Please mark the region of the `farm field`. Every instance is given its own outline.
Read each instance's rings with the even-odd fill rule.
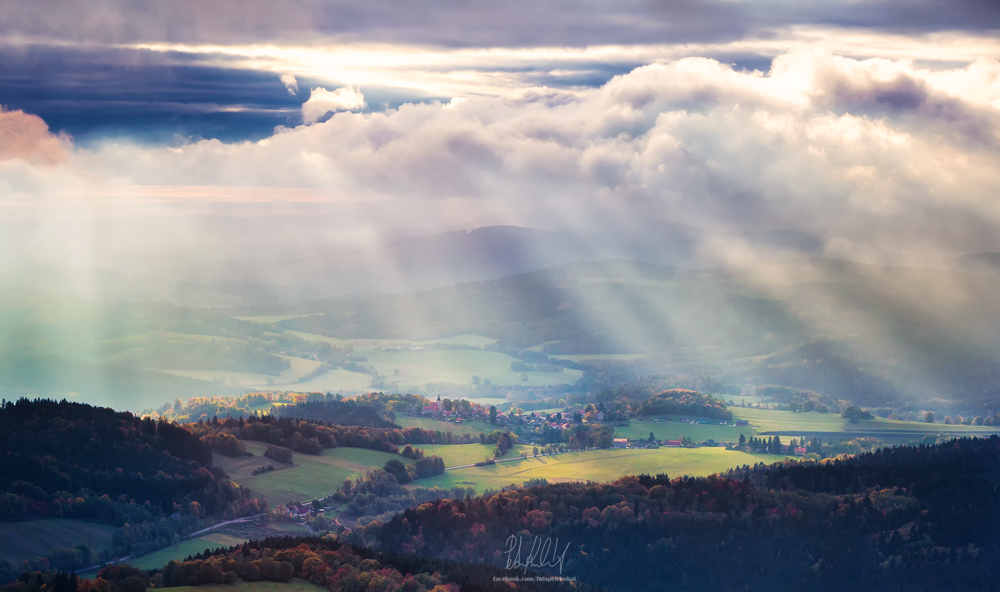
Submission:
[[[314,585],[304,580],[294,579],[291,583],[269,582],[240,582],[229,585],[214,585],[186,586],[166,588],[175,592],[326,592],[325,588]]]
[[[472,444],[462,445],[423,445],[419,446],[428,456],[435,455],[443,459],[446,467],[450,467],[470,464],[484,460],[493,458],[494,445]],[[509,450],[505,458],[515,458],[524,452],[530,455],[533,447],[529,445],[518,445]]]
[[[262,315],[238,316],[232,317],[239,320],[248,321],[263,324],[274,324],[285,320],[307,316],[307,314],[293,314],[291,315]]]
[[[46,555],[54,549],[71,546],[75,544],[84,543],[88,545],[97,553],[111,549],[111,540],[116,528],[107,524],[98,524],[76,519],[44,518],[27,521],[0,523],[0,560],[5,559],[15,563],[23,559]]]
[[[646,358],[649,354],[639,353],[631,354],[582,354],[554,355],[548,356],[555,359],[567,360],[575,362],[596,361],[628,361]]]
[[[161,568],[172,560],[182,560],[188,557],[202,552],[208,549],[213,550],[220,547],[229,547],[244,543],[248,539],[222,534],[216,534],[206,533],[205,535],[180,542],[176,547],[171,546],[128,561],[130,565],[143,569],[152,569]]]
[[[709,439],[719,442],[734,442],[738,440],[741,433],[748,437],[759,432],[752,427],[728,425],[719,425],[717,421],[710,424],[693,424],[677,420],[684,419],[680,416],[671,416],[674,421],[665,421],[655,422],[648,420],[638,422],[633,419],[628,427],[615,427],[615,437],[647,440],[651,431],[657,440],[678,440],[684,437],[689,437],[699,443]]]
[[[267,446],[258,443],[246,442],[248,450],[254,453],[254,457],[231,458],[216,454],[213,462],[225,469],[232,479],[241,485],[250,487],[252,492],[266,498],[271,506],[293,502],[307,501],[328,495],[334,491],[348,478],[354,479],[365,474],[375,468],[381,468],[388,460],[397,459],[406,462],[413,462],[398,455],[359,448],[337,448],[324,450],[323,455],[315,456],[293,453],[294,466],[284,468],[282,464],[263,456]],[[277,470],[254,476],[251,472],[257,467],[273,464]]]
[[[320,335],[293,330],[288,329],[284,329],[285,333],[296,336],[305,340],[325,342],[335,346],[343,346],[348,345],[348,341],[342,339]]]
[[[795,430],[800,431],[833,432],[842,431],[847,424],[847,420],[836,413],[798,412],[736,407],[730,407],[735,419],[747,419],[758,432],[785,431]]]
[[[916,443],[928,435],[959,436],[984,436],[1000,432],[1000,426],[977,426],[934,424],[878,418],[851,423],[838,414],[824,414],[812,412],[798,412],[732,407],[733,415],[750,421],[757,434],[787,436],[816,435],[825,441],[837,438],[875,437],[889,444]]]
[[[473,467],[450,470],[441,475],[421,480],[417,485],[424,487],[474,486],[480,494],[486,489],[497,489],[510,484],[520,484],[531,478],[546,478],[549,482],[579,481],[609,482],[626,475],[667,473],[672,476],[702,476],[749,464],[779,461],[781,456],[757,455],[716,448],[662,448],[657,450],[633,449],[611,449],[573,452],[503,463],[485,467]]]
[[[195,538],[182,541],[177,547],[171,546],[128,561],[130,565],[144,569],[152,569],[161,568],[172,560],[181,561],[190,556],[204,551],[208,549],[213,550],[220,547],[229,547],[240,544],[252,539],[259,540],[269,536],[302,535],[309,533],[307,527],[299,524],[268,522],[255,522],[251,523],[241,523],[224,526]]]
[[[508,402],[506,399],[494,397],[460,397],[472,403],[479,404],[485,406],[493,405],[498,407]]]
[[[456,424],[444,421],[432,419],[428,417],[397,416],[394,422],[404,428],[417,427],[427,430],[446,432],[451,432],[455,435],[468,434],[478,437],[480,433],[488,433],[498,428],[491,425],[487,422],[469,422],[467,420],[461,424]],[[418,445],[418,447],[423,447],[423,445]]]

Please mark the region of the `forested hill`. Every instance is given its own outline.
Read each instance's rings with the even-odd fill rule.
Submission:
[[[250,492],[230,481],[224,471],[211,465],[212,453],[210,447],[184,428],[163,421],[157,422],[110,409],[63,401],[21,399],[16,402],[5,402],[0,411],[0,519],[9,520],[40,516],[87,518],[119,525],[127,521],[134,525],[174,514],[199,516],[228,510],[230,514],[255,511],[260,504],[250,498]]]
[[[357,539],[377,539],[383,550],[505,565],[508,536],[524,538],[523,561],[535,537],[559,539],[559,553],[568,544],[562,576],[575,576],[581,582],[617,590],[837,590],[982,590],[994,588],[1000,556],[1000,437],[964,439],[933,446],[893,448],[831,462],[763,465],[708,478],[627,477],[610,484],[553,484],[503,492],[487,497],[429,503],[407,511],[380,527],[371,526],[354,534]]]

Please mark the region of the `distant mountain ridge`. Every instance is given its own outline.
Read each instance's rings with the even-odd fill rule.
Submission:
[[[743,255],[769,260],[823,255],[825,239],[794,231],[711,232],[659,220],[646,220],[629,229],[587,230],[545,230],[516,226],[491,226],[399,237],[366,247],[319,242],[310,246],[279,242],[250,258],[206,260],[182,270],[152,266],[142,273],[97,267],[40,266],[0,273],[0,284],[107,302],[132,301],[163,301],[186,306],[248,306],[307,300],[365,292],[413,292],[469,281],[491,280],[574,262],[616,259],[688,268],[718,264],[720,254],[715,252],[723,242],[736,242]]]

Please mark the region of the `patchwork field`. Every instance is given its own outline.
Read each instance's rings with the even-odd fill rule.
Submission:
[[[294,465],[286,468],[282,464],[263,456],[267,446],[257,443],[247,442],[247,448],[256,455],[252,457],[231,458],[215,454],[214,463],[225,469],[232,479],[241,485],[249,487],[254,494],[266,497],[271,506],[320,498],[333,492],[348,478],[355,479],[375,468],[380,468],[391,459],[412,462],[398,455],[359,448],[337,448],[325,450],[323,454],[318,456],[305,455],[297,453],[293,454]],[[254,476],[251,472],[256,468],[273,464],[277,470]]]
[[[838,414],[829,414],[782,411],[733,407],[734,416],[749,420],[758,434],[787,436],[816,435],[825,440],[838,437],[849,438],[868,436],[878,438],[889,444],[917,442],[928,435],[961,436],[984,436],[1000,432],[1000,426],[976,426],[933,424],[892,420],[878,418],[851,423]]]
[[[443,475],[421,480],[416,485],[427,487],[439,486],[449,488],[457,486],[474,486],[480,493],[487,489],[497,489],[510,484],[520,485],[530,478],[546,478],[549,482],[576,481],[609,482],[626,475],[667,473],[672,476],[703,476],[738,466],[777,461],[781,457],[765,455],[756,455],[716,448],[681,449],[677,448],[662,448],[657,450],[614,449],[574,452],[502,463],[485,467],[471,467],[446,471]]]
[[[75,544],[84,543],[90,546],[96,553],[111,549],[112,536],[117,529],[113,526],[105,524],[97,524],[81,520],[71,519],[45,518],[29,521],[0,523],[0,559],[5,559],[15,563],[23,559],[46,555],[55,548],[69,547]]]

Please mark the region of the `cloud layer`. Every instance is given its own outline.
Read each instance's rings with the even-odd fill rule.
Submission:
[[[111,141],[89,150],[76,149],[56,171],[0,166],[0,177],[11,185],[4,199],[40,204],[72,194],[79,204],[103,193],[126,202],[158,186],[175,188],[157,199],[183,201],[183,187],[214,187],[239,202],[239,187],[257,187],[248,201],[298,199],[306,191],[312,200],[339,200],[376,207],[387,225],[433,225],[442,209],[474,216],[502,212],[518,213],[524,222],[628,228],[638,218],[650,215],[712,228],[785,228],[817,233],[840,243],[925,255],[1000,250],[1000,210],[995,191],[1000,182],[1000,61],[981,60],[950,70],[924,70],[906,61],[852,59],[818,51],[798,51],[779,56],[769,73],[740,71],[712,59],[692,58],[641,67],[598,88],[576,92],[533,87],[510,97],[400,106],[383,112],[354,113],[365,101],[357,89],[314,90],[302,110],[307,121],[317,121],[330,111],[337,112],[325,122],[279,130],[260,142],[224,143],[212,139],[166,149]],[[50,135],[45,146],[62,146]]]
[[[360,90],[353,87],[344,87],[331,91],[322,88],[313,88],[309,98],[302,106],[303,121],[307,124],[314,123],[329,113],[343,111],[353,111],[364,109],[366,105],[364,97]]]
[[[0,106],[0,161],[11,160],[21,160],[38,165],[55,165],[64,162],[68,155],[66,147],[68,139],[56,136],[50,132],[45,122],[37,116],[19,110],[9,111]]]
[[[138,3],[128,0],[98,0],[79,5],[49,0],[25,2],[2,0],[0,4],[0,35],[31,39],[109,43],[168,42],[194,43],[297,42],[315,43],[324,40],[472,47],[583,46],[599,44],[682,43],[738,39],[771,29],[804,24],[831,24],[915,33],[948,30],[986,31],[1000,28],[1000,14],[991,0],[918,0],[902,3],[898,0],[836,1],[766,0],[752,3],[721,0],[623,0],[580,3],[567,0],[515,0],[499,3],[479,0],[457,3],[418,0],[402,3],[390,0],[304,2],[184,0],[166,3]]]

